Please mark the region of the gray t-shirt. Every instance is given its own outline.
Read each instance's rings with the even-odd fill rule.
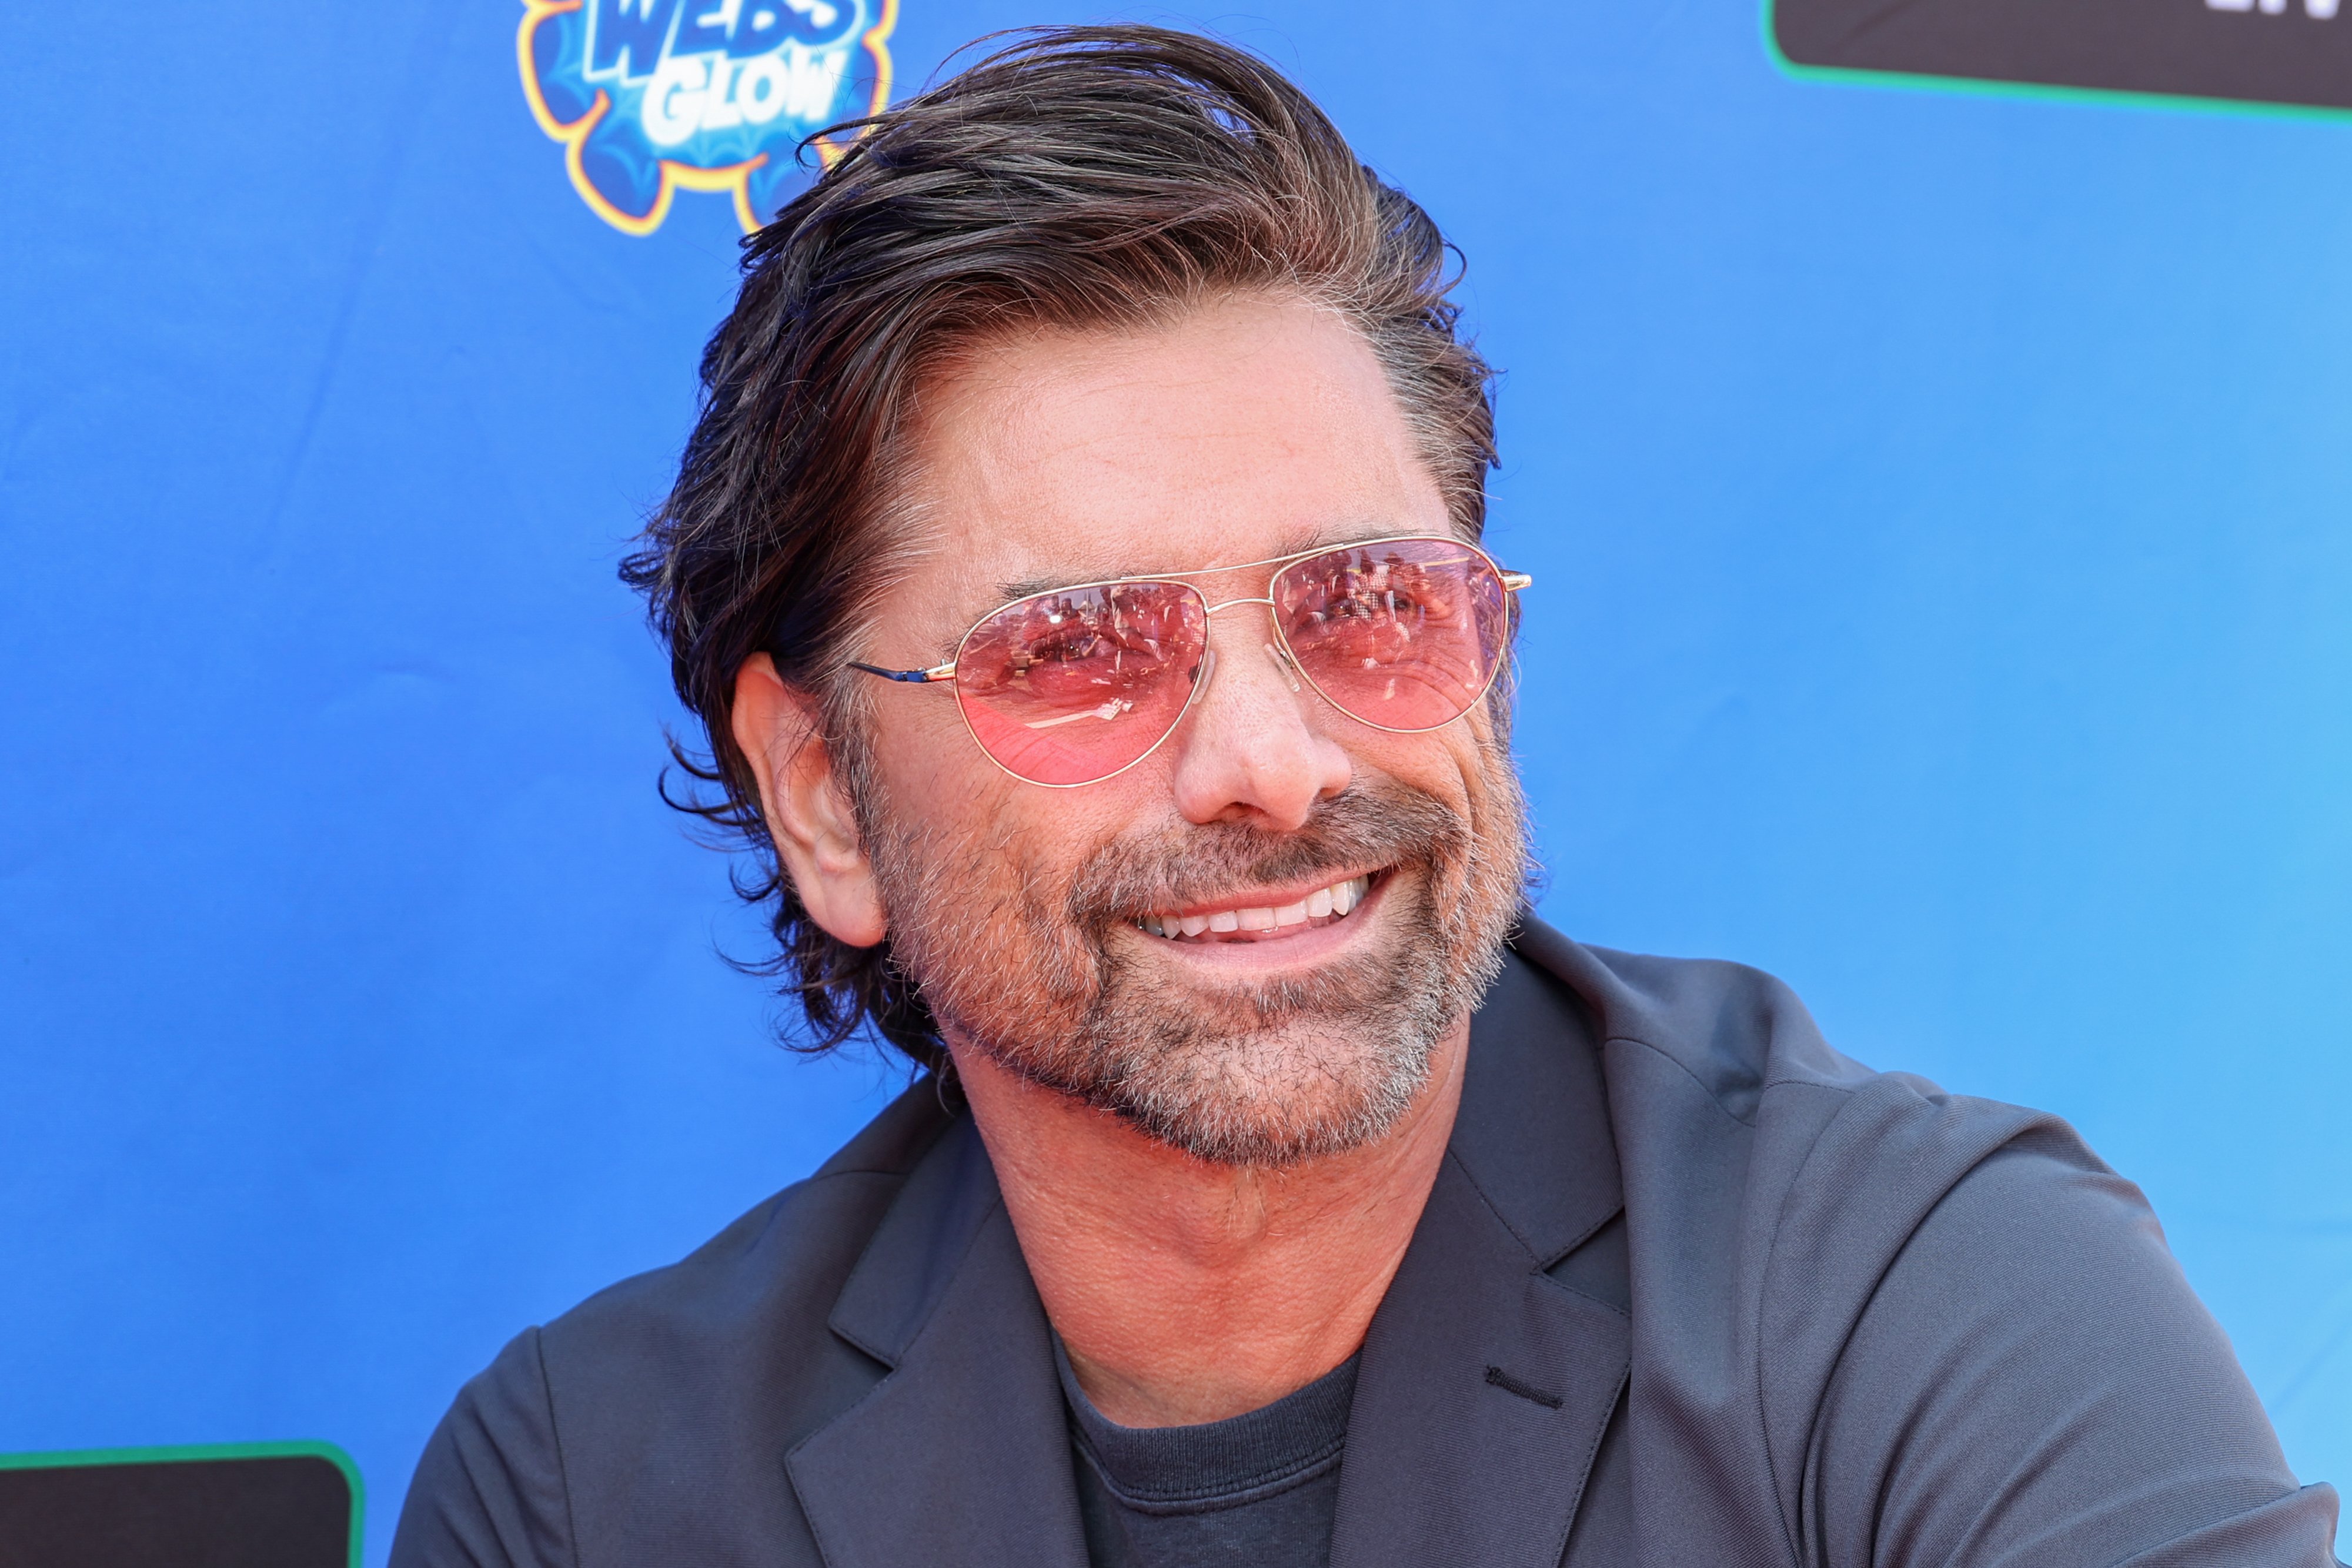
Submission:
[[[1076,1473],[1088,1553],[1093,1568],[1322,1568],[1328,1561],[1343,1450],[1357,1374],[1356,1357],[1272,1405],[1226,1420],[1197,1426],[1158,1428],[1122,1427],[1099,1414],[1080,1388],[1057,1337],[1055,1349],[1070,1419]]]

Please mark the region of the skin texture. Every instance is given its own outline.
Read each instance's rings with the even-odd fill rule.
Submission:
[[[877,692],[866,743],[873,789],[861,816],[803,699],[759,655],[740,671],[732,724],[757,774],[773,841],[812,917],[842,941],[868,946],[887,935],[934,1004],[1045,1305],[1090,1397],[1111,1420],[1141,1427],[1213,1421],[1263,1406],[1333,1368],[1356,1350],[1418,1221],[1454,1125],[1472,1001],[1516,896],[1519,835],[1517,791],[1484,706],[1432,733],[1393,736],[1358,723],[1293,684],[1266,652],[1264,608],[1236,605],[1212,617],[1215,676],[1171,739],[1128,773],[1079,789],[1045,789],[1010,779],[974,746],[944,688]],[[1161,329],[1028,333],[972,351],[928,389],[908,498],[929,529],[883,604],[860,656],[894,668],[940,664],[1013,581],[1068,582],[1254,560],[1379,534],[1449,532],[1444,504],[1370,352],[1341,318],[1293,301],[1249,298],[1210,302]],[[1177,907],[1267,903],[1233,844],[1300,853],[1297,892],[1361,871],[1378,872],[1371,898],[1345,920],[1256,942],[1193,946],[1150,936],[1123,919],[1067,916],[1106,856]],[[1213,1109],[1234,1136],[1214,1148],[1268,1150],[1265,1159],[1209,1158],[1087,1097],[1079,1018],[1115,970],[1113,1026],[1186,1026],[1146,1040],[1181,1041],[1190,1115]],[[1456,948],[1417,994],[1445,1004],[1418,1032],[1364,1029],[1370,1011],[1334,1030],[1262,998],[1312,995],[1318,979],[1408,972],[1433,942]],[[1392,821],[1382,802],[1414,804],[1479,853],[1402,851],[1393,864],[1338,864],[1370,845],[1420,845],[1414,833],[1328,832],[1331,822]],[[1262,570],[1201,580],[1212,602],[1264,592]]]

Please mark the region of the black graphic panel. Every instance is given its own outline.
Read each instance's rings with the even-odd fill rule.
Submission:
[[[1796,67],[1896,73],[2352,110],[2352,0],[1769,0],[1772,35],[1781,53]]]
[[[73,1462],[70,1455],[27,1460],[0,1458],[0,1568],[345,1568],[353,1562],[356,1498],[346,1469],[318,1452],[260,1456],[176,1458],[163,1461],[104,1456],[103,1462]]]

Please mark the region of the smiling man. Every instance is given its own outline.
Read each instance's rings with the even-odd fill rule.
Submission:
[[[924,1070],[911,1089],[834,1159],[676,1266],[625,1283],[517,1340],[463,1392],[423,1458],[393,1555],[396,1564],[1134,1565],[2326,1564],[2336,1500],[2294,1481],[2223,1336],[2188,1290],[2141,1198],[2053,1119],[1868,1071],[1829,1049],[1789,992],[1753,970],[1584,949],[1525,910],[1526,841],[1508,742],[1510,638],[1529,584],[1479,546],[1493,443],[1486,366],[1456,334],[1441,238],[1418,206],[1364,171],[1317,109],[1261,61],[1199,37],[1127,28],[1036,34],[890,114],[750,245],[742,294],[705,358],[706,402],[673,492],[627,573],[648,595],[714,753],[708,817],[744,834],[764,866],[782,973],[824,1048],[871,1029]]]

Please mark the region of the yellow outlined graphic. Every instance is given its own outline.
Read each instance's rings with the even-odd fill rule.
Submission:
[[[622,233],[638,236],[653,235],[666,220],[677,190],[730,194],[738,221],[747,235],[761,225],[751,205],[749,185],[751,172],[768,162],[767,152],[734,164],[710,168],[664,159],[658,161],[659,183],[651,206],[642,214],[631,214],[614,204],[589,180],[583,163],[583,150],[591,134],[613,108],[612,98],[600,87],[587,110],[572,122],[559,120],[547,102],[537,76],[533,43],[537,28],[549,18],[580,10],[585,0],[523,0],[524,15],[517,34],[518,63],[525,97],[536,123],[547,136],[563,146],[566,172],[577,193],[596,214]],[[874,68],[873,87],[865,114],[878,114],[888,105],[894,67],[887,43],[898,16],[899,0],[880,0],[878,17],[859,39]],[[829,139],[814,142],[822,163],[830,168],[846,149]]]

